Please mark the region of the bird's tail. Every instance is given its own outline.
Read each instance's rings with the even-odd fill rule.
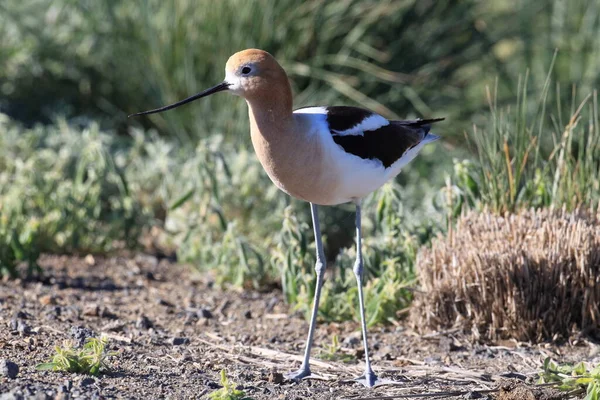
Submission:
[[[423,140],[423,144],[424,142],[425,144],[433,142],[441,138],[439,136],[432,133],[428,133]]]

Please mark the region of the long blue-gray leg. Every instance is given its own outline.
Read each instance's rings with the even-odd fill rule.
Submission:
[[[368,387],[372,387],[377,383],[378,379],[371,368],[368,349],[367,334],[364,305],[363,284],[363,260],[361,246],[361,205],[359,200],[356,201],[356,233],[357,257],[353,269],[357,282],[358,287],[359,307],[364,348],[365,360],[365,374],[355,380]]]
[[[316,246],[316,260],[315,269],[317,277],[313,306],[303,362],[299,370],[286,375],[287,378],[293,380],[297,380],[311,376],[310,365],[310,355],[316,322],[320,297],[326,265],[321,236],[318,214],[317,205],[310,203]]]

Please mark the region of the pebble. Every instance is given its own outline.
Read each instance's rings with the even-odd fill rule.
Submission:
[[[57,317],[60,317],[62,313],[62,307],[61,307],[57,305],[55,306],[51,306],[44,309],[44,315],[46,319],[51,320],[55,320],[59,318]]]
[[[52,390],[48,390],[41,386],[28,384],[24,386],[18,386],[14,388],[10,391],[4,393],[0,395],[0,400],[23,400],[27,399],[44,400],[49,400],[55,398],[55,394]]]
[[[268,380],[270,383],[279,384],[283,383],[284,381],[284,377],[282,373],[271,371],[268,376]]]
[[[197,311],[197,314],[200,319],[201,318],[208,319],[212,319],[213,317],[213,315],[211,311],[205,308],[202,308]]]
[[[79,387],[83,387],[95,384],[97,380],[91,377],[84,377],[79,383]]]
[[[244,317],[247,319],[252,319],[252,314],[250,310],[248,310],[244,313]]]
[[[56,303],[56,297],[52,295],[45,295],[39,298],[39,303],[44,306],[49,305],[55,305]]]
[[[4,359],[0,359],[0,375],[3,376],[13,379],[17,376],[19,372],[19,368],[17,364],[9,360]]]
[[[375,359],[384,360],[390,360],[394,359],[393,355],[394,353],[394,349],[390,346],[383,346],[373,354]]]
[[[21,333],[22,334],[27,335],[31,333],[31,327],[25,322],[21,320],[19,320],[17,324],[17,332]]]
[[[351,334],[343,339],[342,344],[347,347],[355,347],[361,344],[360,333],[357,334]]]
[[[59,387],[59,391],[63,393],[69,393],[73,387],[73,383],[71,380],[67,380]]]
[[[156,304],[168,307],[173,307],[175,306],[171,303],[161,298],[157,298],[156,300]]]
[[[440,356],[428,356],[430,357],[425,357],[423,361],[424,361],[425,364],[430,365],[439,365],[443,362],[442,361]]]
[[[71,337],[75,340],[76,347],[82,347],[85,343],[86,339],[94,337],[95,333],[91,329],[81,326],[72,326],[69,333]]]
[[[100,307],[96,304],[86,304],[83,309],[82,315],[86,316],[99,316],[100,312]]]
[[[188,338],[180,337],[176,337],[172,339],[172,345],[176,346],[188,344],[190,341],[190,339]]]
[[[136,321],[135,325],[137,329],[142,329],[146,330],[152,327],[153,325],[151,321],[147,316],[143,315],[141,315]]]

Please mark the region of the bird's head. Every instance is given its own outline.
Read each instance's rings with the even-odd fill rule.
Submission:
[[[272,55],[265,51],[257,49],[248,49],[233,54],[226,63],[225,73],[225,80],[217,85],[176,103],[156,109],[137,113],[129,116],[151,114],[169,110],[198,99],[222,91],[226,91],[244,98],[250,102],[256,101],[260,102],[265,101],[269,98],[285,98],[290,91],[286,73]],[[283,93],[283,97],[277,95],[279,90]]]

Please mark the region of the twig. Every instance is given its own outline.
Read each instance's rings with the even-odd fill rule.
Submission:
[[[396,399],[419,398],[452,397],[466,395],[464,394],[473,393],[486,394],[493,393],[499,391],[499,389],[486,389],[484,390],[455,391],[438,392],[434,392],[419,394],[403,394],[387,396],[366,397],[354,398],[352,400],[391,400]]]
[[[113,334],[105,332],[101,332],[101,335],[105,336],[109,338],[117,341],[129,343],[129,344],[132,343],[132,338],[114,334]]]

